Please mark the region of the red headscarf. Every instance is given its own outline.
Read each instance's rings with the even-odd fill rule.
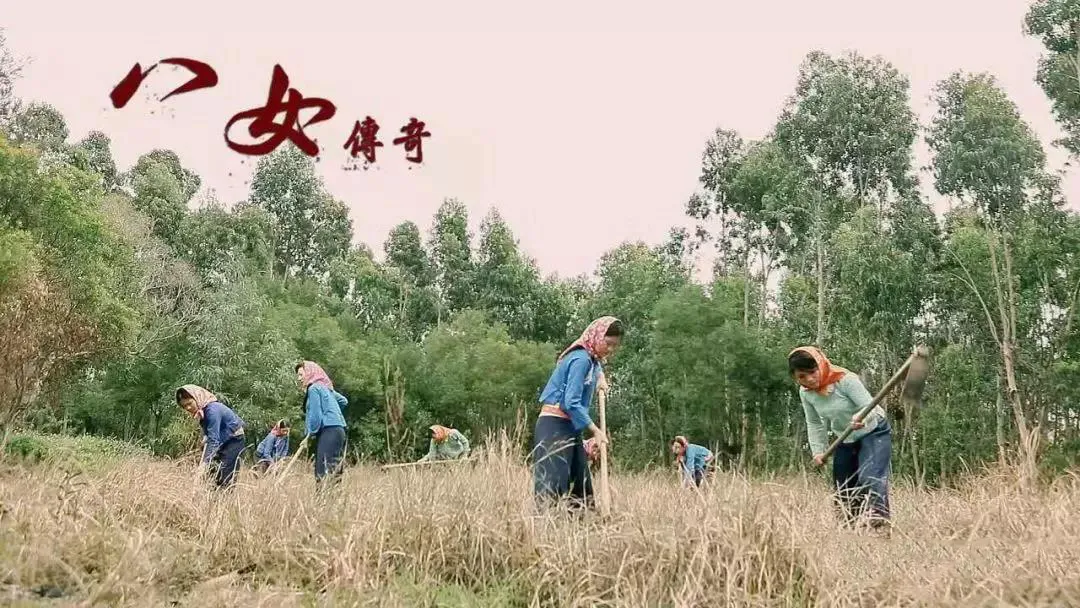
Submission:
[[[826,395],[829,387],[843,378],[845,374],[849,373],[849,370],[841,367],[832,365],[824,353],[815,347],[811,346],[804,346],[795,349],[789,353],[789,357],[796,352],[802,351],[810,355],[814,360],[817,366],[819,372],[819,383],[816,392],[822,395]]]
[[[309,387],[312,383],[320,382],[324,384],[333,391],[333,385],[330,379],[324,370],[316,363],[309,361],[303,361],[302,370],[302,384],[305,389]]]
[[[598,354],[600,345],[604,340],[607,332],[611,325],[619,319],[612,316],[604,316],[593,321],[583,332],[580,337],[576,340],[561,353],[558,358],[560,361],[568,353],[575,348],[582,347],[595,359],[603,360]]]

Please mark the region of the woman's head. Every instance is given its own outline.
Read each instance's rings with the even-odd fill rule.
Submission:
[[[295,369],[300,387],[305,390],[312,384],[317,382],[325,384],[328,388],[333,389],[333,385],[327,373],[317,364],[311,361],[301,361],[295,365]]]
[[[825,395],[831,390],[832,385],[840,381],[849,372],[844,368],[833,365],[821,350],[812,346],[805,346],[794,349],[788,356],[789,370],[796,382],[806,389]]]
[[[816,390],[820,384],[820,369],[817,361],[811,352],[805,349],[797,349],[790,354],[788,358],[789,371],[792,375],[798,384],[810,390]]]
[[[199,409],[194,398],[181,388],[177,392],[177,402],[179,406],[190,414],[195,414]]]
[[[207,390],[197,385],[189,384],[178,388],[176,392],[176,401],[179,406],[193,416],[199,417],[202,411],[208,404],[217,400],[216,396]]]
[[[598,357],[603,359],[609,356],[615,352],[621,344],[623,330],[621,322],[616,319],[609,324],[606,329],[602,340],[598,341],[596,349]]]
[[[289,424],[287,419],[280,419],[275,425],[272,430],[275,435],[279,437],[285,436],[289,434],[290,430]]]
[[[680,457],[685,453],[688,443],[687,439],[683,436],[676,436],[673,441],[671,445],[672,453],[677,456]]]
[[[450,429],[440,425],[433,425],[429,427],[431,438],[437,442],[441,442],[448,438],[450,433]]]
[[[568,352],[577,347],[582,347],[593,357],[602,361],[613,354],[619,347],[623,333],[622,323],[614,317],[606,316],[595,320],[584,330],[580,337],[576,340],[559,355],[558,360],[562,359]]]

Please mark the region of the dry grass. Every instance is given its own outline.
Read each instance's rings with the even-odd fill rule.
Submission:
[[[246,471],[234,491],[214,495],[192,478],[190,464],[128,457],[113,466],[72,477],[56,467],[0,466],[0,602],[10,605],[107,606],[863,606],[957,605],[974,606],[1080,605],[1080,487],[1070,478],[1036,492],[1022,490],[1006,476],[982,478],[964,490],[928,493],[896,488],[896,530],[889,540],[838,530],[828,503],[827,484],[819,478],[760,481],[721,476],[703,495],[678,488],[672,476],[617,476],[613,522],[581,521],[532,514],[528,469],[506,457],[441,469],[381,471],[373,467],[352,467],[337,492],[316,498],[309,467],[296,467],[276,491],[273,478],[256,479]]]

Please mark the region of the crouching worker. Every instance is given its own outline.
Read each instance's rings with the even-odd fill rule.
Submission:
[[[834,451],[832,468],[836,500],[845,525],[851,526],[863,513],[868,501],[870,509],[870,525],[875,528],[886,527],[890,519],[888,480],[891,458],[891,427],[883,409],[879,406],[873,409],[862,422],[853,425],[855,429]],[[843,368],[832,365],[823,353],[815,347],[805,346],[793,350],[788,357],[789,370],[800,387],[799,393],[805,416],[809,443],[815,463],[819,466],[823,464],[829,431],[840,435],[859,411],[872,402],[872,397],[857,375]]]
[[[289,447],[289,435],[290,429],[286,420],[282,419],[278,421],[258,446],[256,450],[257,462],[256,469],[259,474],[265,474],[271,466],[287,456]]]
[[[583,430],[589,429],[598,447],[607,442],[607,437],[590,418],[589,409],[593,394],[602,376],[602,364],[619,346],[622,334],[621,322],[610,316],[595,320],[587,327],[581,336],[559,355],[555,367],[541,395],[541,411],[534,430],[533,464],[534,494],[540,505],[570,497],[572,510],[593,506],[592,480],[584,445]]]
[[[306,430],[308,439],[315,441],[315,462],[314,466],[316,481],[321,484],[328,476],[335,482],[340,481],[346,444],[346,425],[342,410],[348,403],[347,399],[335,390],[329,377],[319,365],[310,361],[303,361],[296,366],[298,380],[305,395]]]
[[[700,487],[705,479],[707,466],[713,461],[713,453],[705,447],[695,444],[689,443],[685,436],[676,436],[672,444],[672,451],[675,456],[683,477],[684,485]]]
[[[584,442],[583,446],[585,451],[586,457],[590,466],[593,467],[599,463],[600,457],[600,452],[595,440],[592,437]]]
[[[438,425],[430,426],[431,436],[428,453],[417,462],[452,460],[468,457],[470,445],[466,437],[458,430]]]
[[[204,447],[201,461],[203,466],[217,465],[216,487],[227,488],[234,483],[239,463],[239,458],[245,446],[244,439],[244,423],[234,411],[220,402],[214,394],[199,386],[188,384],[176,390],[177,404],[198,421],[203,431],[204,439]]]

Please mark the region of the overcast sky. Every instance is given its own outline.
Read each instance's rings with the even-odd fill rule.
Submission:
[[[329,191],[349,206],[356,236],[380,253],[391,226],[412,219],[426,234],[443,197],[457,197],[468,206],[474,231],[486,211],[496,206],[545,273],[591,273],[601,253],[628,239],[659,243],[671,226],[684,224],[683,207],[696,185],[704,142],[718,125],[736,130],[746,138],[759,138],[769,129],[794,85],[800,60],[814,48],[836,53],[848,49],[884,56],[911,78],[913,105],[925,123],[932,111],[927,100],[935,83],[956,69],[993,72],[1048,148],[1058,133],[1045,95],[1033,80],[1041,46],[1021,32],[1027,2],[996,0],[853,0],[641,3],[642,9],[615,2],[541,3],[528,12],[509,2],[400,2],[391,7],[364,2],[231,2],[199,0],[164,4],[111,0],[83,3],[50,1],[8,3],[2,20],[13,52],[33,58],[17,88],[20,97],[52,103],[66,116],[73,142],[95,128],[111,136],[116,163],[124,170],[151,148],[170,148],[228,205],[245,197],[255,159],[232,152],[223,139],[224,126],[235,113],[265,104],[274,63],[281,64],[300,93],[333,100],[338,114],[306,130],[325,149],[318,165]],[[145,66],[176,55],[212,64],[221,79],[216,87],[156,101],[181,82],[179,72],[157,69],[124,109],[112,109],[107,94],[137,61]],[[345,144],[355,120],[370,115],[381,125],[377,169],[345,172]],[[389,142],[413,115],[427,123],[423,167],[405,161],[405,151]],[[1053,168],[1062,168],[1065,155],[1049,149]],[[1069,174],[1067,193],[1076,192],[1077,179]],[[919,165],[928,162],[920,143]]]

